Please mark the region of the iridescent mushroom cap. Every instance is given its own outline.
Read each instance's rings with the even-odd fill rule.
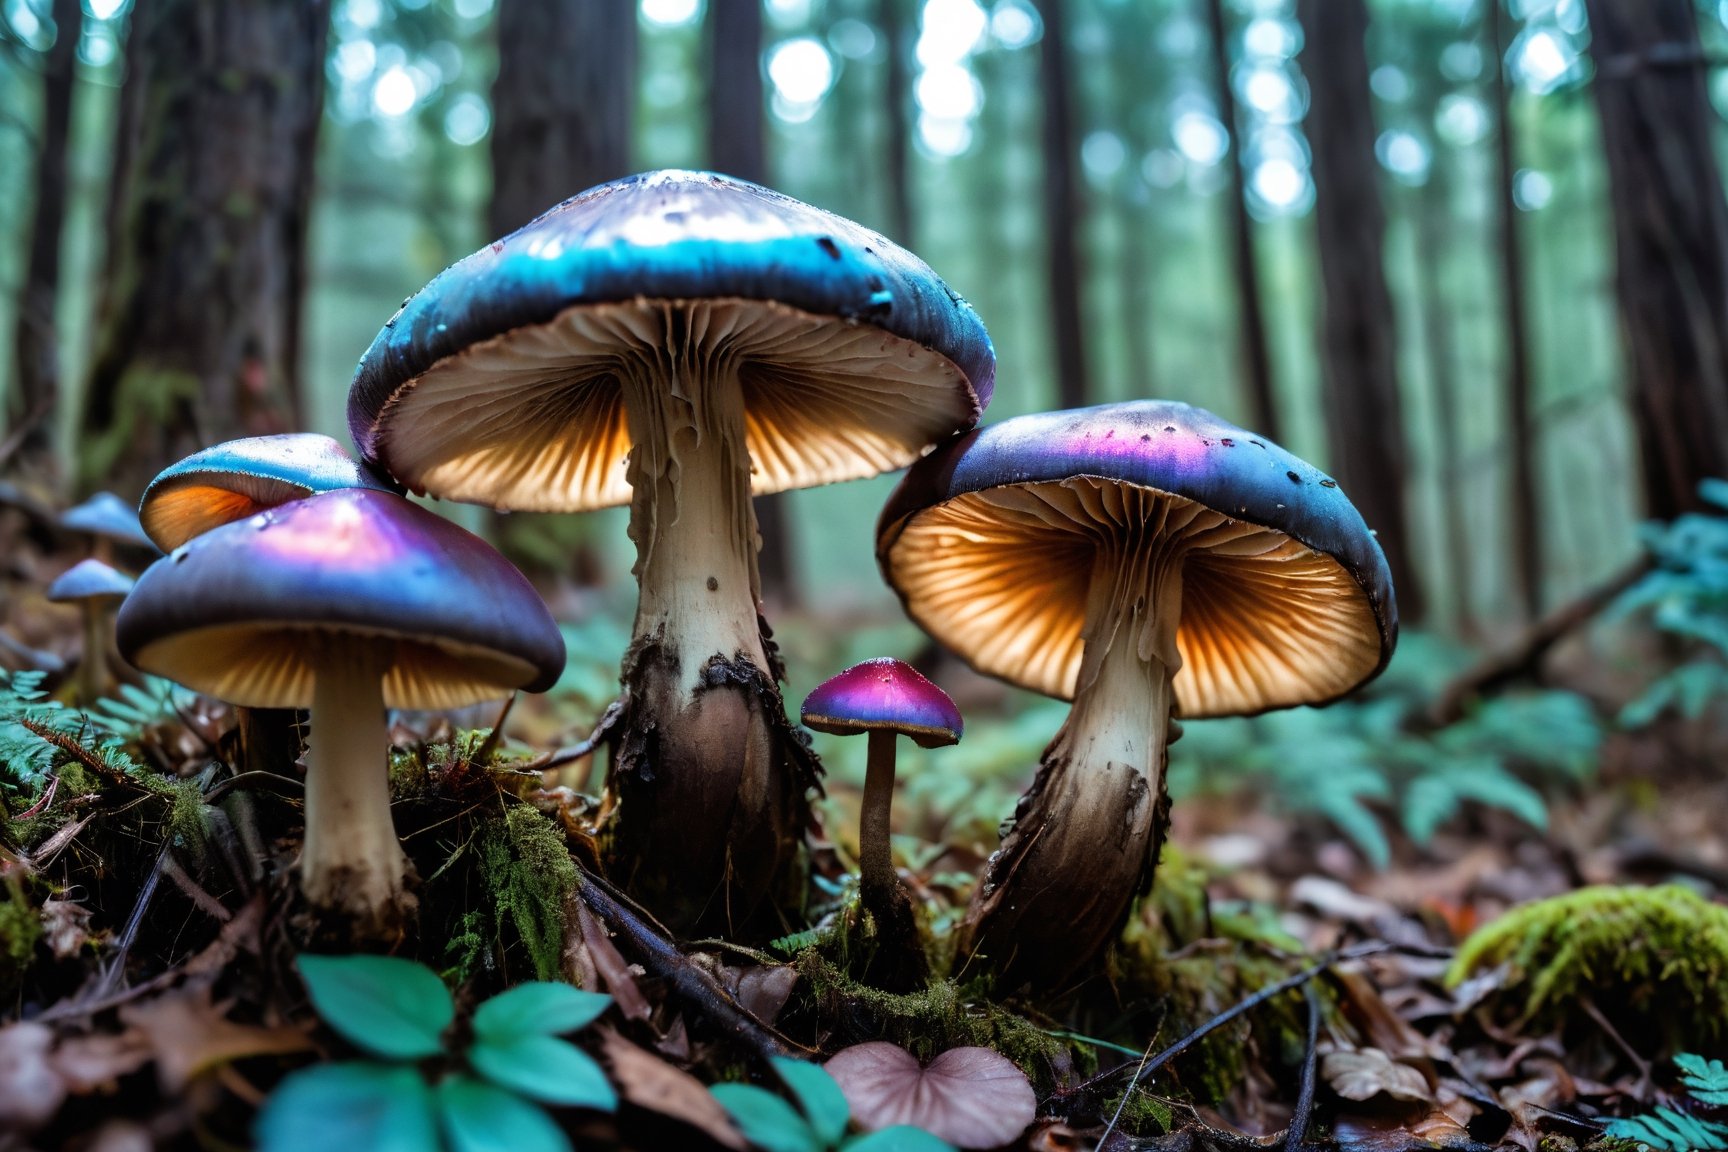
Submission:
[[[565,658],[563,639],[542,600],[523,575],[482,539],[392,493],[344,488],[291,502],[197,536],[147,570],[119,612],[116,628],[120,652],[137,666],[235,704],[254,707],[310,707],[318,644],[368,643],[384,667],[383,688],[386,706],[448,709],[516,691],[544,691],[561,675]]]
[[[519,510],[575,512],[629,501],[625,462],[630,446],[619,378],[632,360],[665,354],[656,332],[670,322],[742,377],[754,492],[765,493],[869,476],[906,465],[941,438],[974,425],[992,395],[995,362],[991,343],[975,311],[910,252],[850,221],[759,186],[705,172],[661,171],[631,177],[585,191],[446,270],[406,303],[364,354],[349,394],[349,428],[363,455],[417,492]]]
[[[314,433],[294,433],[236,439],[201,450],[164,469],[146,489],[138,513],[143,529],[160,548],[171,551],[193,537],[226,523],[250,517],[265,509],[322,492],[343,488],[395,490],[350,456],[334,438]]]
[[[800,722],[815,730],[844,736],[882,730],[906,735],[925,748],[956,744],[963,732],[963,720],[956,706],[945,692],[905,662],[888,656],[863,661],[830,678],[811,692],[804,701]]]
[[[100,492],[63,513],[59,519],[60,526],[71,530],[154,551],[156,547],[142,528],[138,515],[130,505],[111,492]]]
[[[877,556],[885,576],[917,624],[984,673],[1060,698],[1072,698],[1082,652],[1082,631],[1094,556],[1100,545],[1144,531],[1128,523],[1134,492],[1165,494],[1222,515],[1229,523],[1270,529],[1247,539],[1226,531],[1215,549],[1198,537],[1185,554],[1177,644],[1183,663],[1173,682],[1183,716],[1238,715],[1335,699],[1377,675],[1392,655],[1398,627],[1392,582],[1382,551],[1355,508],[1334,481],[1273,443],[1185,403],[1139,401],[1014,418],[951,440],[915,464],[890,497],[878,523]]]
[[[58,603],[88,601],[118,601],[124,599],[134,587],[133,579],[99,560],[92,558],[82,561],[67,570],[54,580],[47,590],[47,600]]]

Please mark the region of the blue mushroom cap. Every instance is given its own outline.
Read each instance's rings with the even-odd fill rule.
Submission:
[[[562,636],[541,598],[522,574],[482,539],[390,492],[342,488],[285,504],[196,536],[146,571],[118,614],[115,632],[121,653],[136,666],[237,704],[260,707],[309,707],[320,645],[367,644],[384,667],[384,699],[392,707],[449,708],[503,695],[513,690],[544,691],[560,676],[566,659]]]
[[[47,597],[51,602],[100,601],[118,601],[127,596],[134,586],[133,579],[101,561],[92,558],[81,561],[60,575],[48,588]]]
[[[149,550],[155,547],[141,526],[138,515],[129,504],[111,492],[99,492],[85,501],[69,509],[60,516],[59,522],[62,527]]]
[[[404,304],[362,357],[349,397],[349,428],[363,455],[417,491],[509,507],[573,511],[629,500],[622,462],[629,447],[617,377],[632,334],[674,310],[728,304],[724,354],[736,358],[744,381],[757,493],[870,475],[907,464],[942,437],[975,424],[994,387],[994,351],[977,313],[910,252],[854,223],[759,186],[710,173],[668,171],[644,174],[590,189],[453,266]]]
[[[163,470],[146,489],[138,513],[144,531],[162,550],[172,550],[197,535],[228,522],[247,518],[263,510],[320,492],[344,488],[367,488],[387,492],[395,489],[357,461],[331,437],[310,433],[293,433],[236,439],[200,450]]]
[[[885,576],[920,626],[986,673],[1056,696],[1072,695],[1095,550],[1119,528],[1106,517],[1014,516],[987,494],[1020,487],[1064,499],[1053,490],[1078,481],[1168,495],[1286,537],[1300,549],[1193,548],[1184,554],[1178,647],[1183,661],[1174,683],[1182,714],[1195,716],[1241,714],[1335,699],[1380,673],[1395,648],[1398,618],[1390,572],[1374,535],[1336,482],[1276,444],[1185,403],[1148,400],[1021,416],[954,438],[915,464],[892,493],[878,521],[877,556]]]

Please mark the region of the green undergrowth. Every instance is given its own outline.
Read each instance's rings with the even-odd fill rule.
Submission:
[[[1681,885],[1652,887],[1592,887],[1515,908],[1467,938],[1447,975],[1457,985],[1473,973],[1506,965],[1504,982],[1491,996],[1490,1009],[1520,1026],[1557,1026],[1589,1020],[1576,1006],[1585,997],[1627,1036],[1656,1056],[1683,1050],[1716,1052],[1728,1036],[1728,908],[1713,904]]]

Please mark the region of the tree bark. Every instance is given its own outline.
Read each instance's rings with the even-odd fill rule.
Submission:
[[[1385,219],[1381,200],[1365,41],[1368,15],[1364,0],[1300,0],[1298,10],[1307,37],[1301,64],[1311,88],[1311,107],[1305,125],[1312,149],[1322,288],[1322,356],[1325,406],[1333,466],[1338,478],[1379,539],[1397,584],[1401,616],[1410,621],[1422,617],[1421,592],[1411,557],[1405,502],[1408,468],[1397,371],[1394,313],[1383,265]]]
[[[770,181],[766,142],[765,99],[761,61],[763,37],[761,0],[710,0],[708,17],[710,52],[709,114],[708,127],[709,162],[716,171],[764,185]],[[800,600],[791,548],[791,508],[786,493],[756,497],[755,506],[762,546],[758,560],[764,598],[774,597],[791,606]]]
[[[488,233],[499,236],[512,232],[557,203],[588,188],[629,174],[637,56],[637,5],[630,0],[502,0],[497,17],[499,72],[492,91],[493,125],[490,142],[493,191],[488,213]]]
[[[1043,213],[1048,246],[1048,283],[1057,376],[1059,406],[1066,408],[1085,406],[1092,396],[1081,313],[1085,271],[1079,245],[1084,209],[1077,181],[1073,132],[1073,95],[1066,44],[1066,0],[1042,0],[1044,32],[1039,48],[1039,68],[1044,107],[1042,134],[1045,169],[1043,185]]]
[[[1509,39],[1504,0],[1492,0],[1488,15],[1491,51],[1489,68],[1497,125],[1497,196],[1507,400],[1507,457],[1510,473],[1509,525],[1514,579],[1523,618],[1534,621],[1542,609],[1541,527],[1536,512],[1537,497],[1534,470],[1536,443],[1532,412],[1530,356],[1525,301],[1525,276],[1514,191],[1516,174],[1515,143],[1504,57]]]
[[[1283,438],[1274,395],[1253,232],[1246,199],[1247,181],[1244,141],[1231,80],[1227,22],[1222,0],[1206,0],[1211,36],[1212,60],[1219,114],[1230,136],[1228,158],[1231,183],[1227,199],[1231,210],[1231,257],[1236,281],[1238,336],[1250,426],[1276,442]]]
[[[233,0],[217,5],[188,0],[150,0],[133,15],[122,109],[117,229],[111,237],[104,308],[83,416],[83,481],[135,493],[162,467],[199,446],[231,437],[281,431],[299,425],[299,342],[312,171],[322,103],[328,14],[327,0]]]
[[[884,151],[884,175],[887,193],[887,220],[890,238],[909,250],[915,247],[915,225],[910,182],[910,135],[907,105],[909,86],[906,62],[908,31],[902,8],[903,0],[877,0],[876,17],[885,42],[886,64],[883,77]]]
[[[24,277],[19,294],[15,333],[16,379],[8,408],[8,426],[22,430],[16,458],[23,467],[52,481],[57,480],[53,448],[55,419],[60,403],[60,367],[55,312],[59,289],[60,249],[67,194],[67,163],[76,48],[81,32],[82,15],[79,0],[53,0],[52,13],[57,37],[43,60],[43,116],[37,160],[34,217]]]
[[[1728,475],[1728,236],[1728,209],[1712,143],[1714,114],[1706,91],[1707,76],[1694,13],[1689,0],[1586,0],[1597,74],[1593,85],[1600,117],[1615,219],[1618,303],[1628,360],[1648,513],[1661,520],[1701,507],[1697,492],[1701,479]]]

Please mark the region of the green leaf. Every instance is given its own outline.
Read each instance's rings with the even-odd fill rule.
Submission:
[[[445,1135],[455,1152],[571,1152],[572,1145],[566,1135],[543,1109],[513,1093],[468,1076],[453,1076],[439,1084],[437,1101]]]
[[[1664,1106],[1645,1116],[1610,1121],[1604,1133],[1611,1137],[1644,1143],[1661,1152],[1697,1152],[1701,1150],[1728,1148],[1728,1126],[1709,1122]]]
[[[584,991],[566,984],[547,982],[527,982],[486,1000],[476,1011],[473,1022],[476,1035],[489,1039],[504,1039],[525,1035],[553,1035],[575,1031],[587,1026],[611,1005],[612,996]]]
[[[479,1038],[466,1054],[476,1072],[495,1084],[541,1102],[610,1112],[617,1110],[618,1096],[598,1063],[584,1051],[569,1042],[546,1036],[529,1035],[498,1039]]]
[[[419,1060],[441,1052],[441,1035],[454,1019],[454,1006],[448,990],[433,970],[415,962],[393,957],[300,955],[297,963],[319,1016],[332,1028],[357,1047],[390,1060]]]
[[[728,1113],[748,1141],[764,1152],[824,1152],[826,1145],[821,1142],[812,1128],[786,1100],[759,1087],[741,1084],[719,1084],[709,1091]]]
[[[845,1133],[850,1113],[847,1101],[839,1086],[824,1069],[813,1063],[776,1056],[770,1061],[780,1078],[792,1092],[816,1136],[825,1147],[837,1144]]]
[[[1683,1080],[1691,1097],[1701,1103],[1717,1107],[1728,1106],[1728,1070],[1719,1059],[1707,1059],[1694,1054],[1682,1053],[1674,1057],[1674,1062],[1683,1072]]]
[[[955,1152],[951,1146],[937,1137],[921,1129],[904,1124],[881,1129],[848,1141],[842,1145],[843,1152]]]
[[[308,1150],[367,1149],[371,1152],[430,1152],[441,1148],[432,1092],[414,1068],[362,1062],[315,1065],[284,1078],[258,1114],[255,1131],[259,1152],[304,1152]]]

